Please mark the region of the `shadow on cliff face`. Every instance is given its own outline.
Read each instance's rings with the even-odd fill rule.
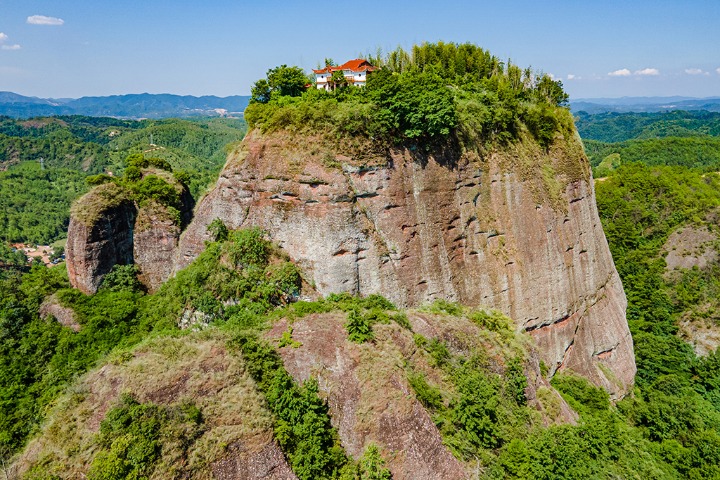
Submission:
[[[424,169],[432,161],[452,171],[458,168],[460,159],[463,153],[462,147],[455,136],[450,136],[445,139],[440,140],[436,140],[430,143],[416,142],[409,143],[403,146],[405,150],[409,153],[412,160]]]

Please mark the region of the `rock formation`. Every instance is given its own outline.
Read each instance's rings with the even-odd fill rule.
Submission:
[[[570,368],[607,389],[613,398],[622,397],[632,386],[635,370],[632,341],[625,317],[626,300],[599,221],[588,163],[578,138],[559,140],[546,152],[529,139],[488,154],[452,145],[428,151],[397,148],[376,152],[370,142],[346,148],[286,133],[264,134],[254,130],[228,161],[214,189],[199,204],[192,222],[182,235],[174,269],[184,267],[203,250],[209,222],[218,217],[230,228],[261,226],[307,272],[320,294],[347,291],[363,295],[379,293],[401,306],[414,306],[440,297],[465,304],[498,308],[517,322],[517,328],[529,332],[538,342],[541,359],[552,372]]]
[[[133,263],[133,229],[137,212],[135,205],[127,196],[121,187],[113,183],[108,183],[97,187],[81,198],[74,206],[70,222],[66,247],[66,254],[68,274],[71,283],[74,287],[87,294],[96,292],[106,274],[117,264],[124,265]]]
[[[439,298],[500,309],[537,340],[541,359],[551,372],[571,368],[609,391],[613,398],[622,397],[632,386],[635,370],[632,341],[625,317],[626,300],[598,217],[589,166],[578,138],[558,138],[547,151],[528,138],[490,152],[451,144],[430,149],[382,148],[367,139],[343,145],[324,139],[286,133],[262,134],[255,129],[229,159],[214,189],[202,200],[184,234],[158,204],[145,204],[138,213],[126,198],[97,203],[97,196],[114,188],[103,185],[79,201],[74,210],[68,240],[68,268],[72,284],[86,292],[95,292],[103,276],[115,263],[138,263],[144,283],[153,291],[174,272],[189,264],[203,250],[209,223],[218,217],[230,228],[260,226],[304,269],[319,293],[347,292],[363,295],[379,293],[401,306],[414,306]]]
[[[128,188],[113,182],[100,185],[77,201],[73,208],[69,227],[66,257],[69,278],[72,285],[87,294],[95,293],[106,275],[114,265],[136,264],[140,271],[140,279],[150,292],[155,291],[172,273],[172,261],[174,252],[177,247],[182,227],[188,224],[192,214],[193,200],[187,189],[169,173],[158,169],[146,169],[142,175],[154,175],[174,187],[180,199],[181,209],[174,213],[170,207],[152,199],[136,202]]]

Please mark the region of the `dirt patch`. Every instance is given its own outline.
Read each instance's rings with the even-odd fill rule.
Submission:
[[[242,443],[236,442],[228,447],[228,456],[212,464],[212,476],[218,480],[289,480],[297,478],[289,467],[279,446],[274,442],[268,444],[257,452],[248,452]]]
[[[46,319],[52,317],[61,324],[71,329],[76,332],[80,331],[81,326],[78,322],[74,311],[70,308],[61,305],[56,295],[51,295],[44,300],[39,309],[39,314],[41,318]]]
[[[701,269],[718,260],[718,253],[716,248],[716,244],[718,237],[716,233],[704,227],[694,226],[686,226],[675,231],[670,235],[663,247],[668,271],[679,269],[690,269],[696,266]]]

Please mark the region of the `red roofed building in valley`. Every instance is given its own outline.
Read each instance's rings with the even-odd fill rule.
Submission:
[[[329,65],[322,69],[317,70],[313,70],[316,77],[316,88],[330,91],[335,90],[337,82],[332,79],[333,73],[341,71],[347,84],[357,86],[365,86],[368,73],[379,69],[371,65],[367,60],[361,59],[353,59],[339,66],[331,66]]]

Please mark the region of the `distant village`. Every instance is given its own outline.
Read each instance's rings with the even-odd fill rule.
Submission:
[[[55,250],[52,246],[46,245],[40,245],[34,246],[22,243],[15,243],[10,245],[12,251],[20,251],[24,253],[28,260],[28,264],[31,264],[38,259],[49,268],[65,260],[65,256],[64,251],[58,255],[55,255]]]

